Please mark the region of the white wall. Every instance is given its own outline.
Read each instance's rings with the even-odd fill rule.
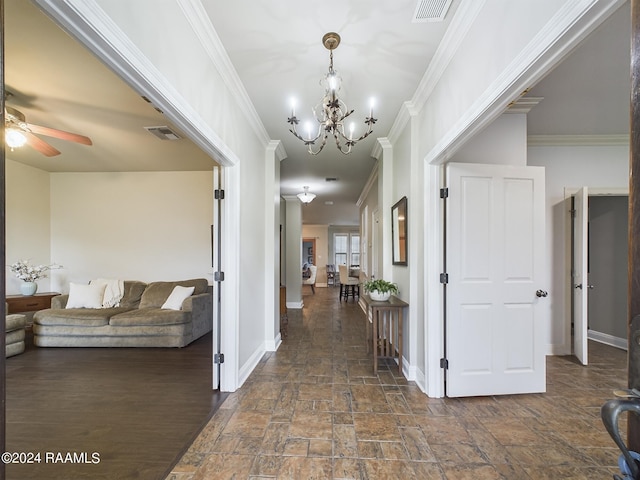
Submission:
[[[565,289],[571,286],[567,271],[568,261],[567,243],[570,236],[569,202],[565,200],[565,188],[575,188],[585,186],[597,188],[628,188],[628,170],[629,146],[540,146],[528,148],[528,165],[545,166],[546,198],[546,242],[547,262],[549,302],[547,302],[549,325],[547,354],[567,355],[571,353],[571,345],[570,332],[566,324],[570,321]]]
[[[212,172],[136,172],[130,173],[51,173],[51,258],[64,266],[52,287],[55,291],[68,292],[70,282],[87,282],[94,278],[101,277],[146,281],[175,280],[199,277],[212,281],[210,224],[214,221],[211,194],[213,186]]]
[[[19,260],[30,260],[32,264],[42,264],[47,265],[53,262],[64,263],[52,257],[50,249],[50,196],[49,173],[6,159],[6,255],[7,263],[11,264]],[[21,282],[7,269],[7,277],[6,294],[18,294]],[[56,275],[59,271],[54,271],[46,278],[38,281],[38,288],[41,292],[53,290],[50,285],[51,277]],[[8,158],[12,154],[8,151]]]
[[[527,162],[527,126],[525,114],[504,114],[466,143],[450,160],[452,162],[489,164],[518,165],[524,166]]]

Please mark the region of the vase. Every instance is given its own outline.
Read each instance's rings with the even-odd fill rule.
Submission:
[[[31,296],[35,294],[37,290],[37,286],[38,286],[36,282],[28,282],[24,281],[20,286],[20,290],[23,296]]]
[[[376,290],[374,290],[370,292],[370,298],[374,301],[382,302],[384,301],[388,301],[391,295],[391,292],[387,292],[381,293]]]

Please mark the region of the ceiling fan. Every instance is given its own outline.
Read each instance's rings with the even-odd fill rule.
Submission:
[[[91,139],[85,136],[60,130],[28,123],[24,114],[18,110],[9,106],[5,106],[5,139],[8,146],[12,148],[18,147],[27,144],[44,155],[50,157],[60,154],[61,152],[35,135],[37,134],[74,142],[86,145],[92,145]]]

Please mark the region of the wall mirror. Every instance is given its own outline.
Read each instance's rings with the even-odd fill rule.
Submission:
[[[392,261],[393,265],[407,265],[407,198],[405,196],[392,206],[392,250],[393,248]]]

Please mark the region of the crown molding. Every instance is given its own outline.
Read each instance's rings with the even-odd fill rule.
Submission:
[[[394,141],[399,137],[406,126],[411,116],[418,114],[433,91],[449,63],[455,54],[486,0],[476,0],[472,2],[464,2],[459,5],[450,24],[415,92],[411,101],[405,102],[398,113],[389,132],[388,137]],[[377,158],[376,154],[375,146],[373,156]]]
[[[463,2],[459,5],[429,65],[414,94],[412,101],[418,111],[422,109],[424,105],[436,86],[450,62],[455,55],[477,16],[484,6],[487,0],[472,0],[474,1]]]
[[[527,138],[527,146],[615,146],[627,146],[631,143],[629,134],[620,134],[618,135],[529,135]]]
[[[387,137],[380,137],[376,139],[377,141],[373,148],[371,156],[379,160],[383,152],[383,149],[388,148],[392,148],[392,144]]]
[[[362,191],[356,203],[359,208],[362,205],[366,199],[378,178],[379,162],[377,161],[374,166]]]
[[[200,0],[176,0],[215,67],[222,77],[225,84],[238,103],[241,110],[255,133],[265,147],[269,144],[270,138],[254,106],[227,53]],[[287,155],[283,147],[280,148],[284,159]]]
[[[388,137],[392,144],[396,142],[411,118],[417,116],[420,110],[415,105],[413,101],[405,101],[399,111],[389,132]]]
[[[273,152],[278,161],[280,162],[286,158],[286,152],[280,140],[270,140],[266,147],[267,152]]]

